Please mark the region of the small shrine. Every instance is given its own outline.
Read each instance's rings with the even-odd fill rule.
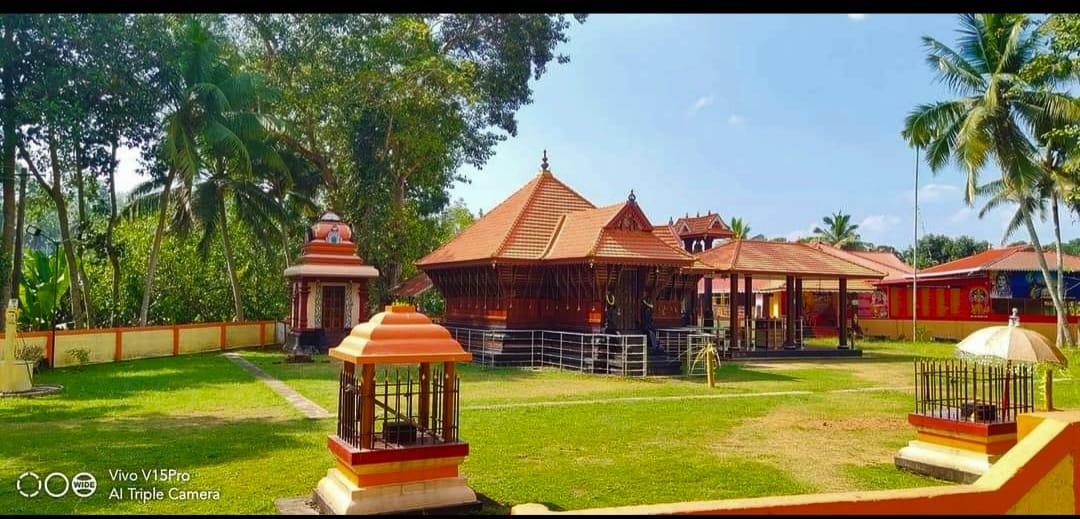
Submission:
[[[339,346],[329,350],[329,356],[343,361],[340,379],[337,433],[328,437],[328,446],[337,463],[318,484],[314,498],[323,514],[417,513],[480,506],[475,493],[459,475],[459,467],[469,452],[469,445],[459,438],[458,414],[459,382],[455,369],[456,362],[469,362],[472,358],[444,327],[437,325],[410,305],[391,305],[368,322],[355,327]]]
[[[377,269],[364,263],[358,255],[351,227],[336,214],[328,210],[307,231],[306,240],[298,263],[287,268],[284,273],[290,287],[290,311],[287,327],[285,350],[324,353],[329,347],[340,342],[354,325],[364,322],[368,317],[368,279],[379,276]]]

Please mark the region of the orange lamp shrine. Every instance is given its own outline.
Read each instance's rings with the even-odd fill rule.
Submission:
[[[468,444],[458,437],[458,406],[459,380],[455,373],[455,362],[470,362],[472,354],[465,351],[444,327],[437,325],[410,305],[391,305],[365,323],[356,326],[338,347],[328,350],[330,356],[343,361],[340,379],[337,433],[329,437],[328,445],[337,463],[318,484],[314,497],[323,513],[344,514],[404,513],[479,506],[475,493],[459,475],[459,467],[468,453]]]

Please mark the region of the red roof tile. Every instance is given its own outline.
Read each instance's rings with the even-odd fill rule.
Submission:
[[[421,272],[400,283],[391,290],[391,294],[395,297],[414,297],[432,288],[433,284],[425,272]]]
[[[597,208],[549,173],[543,172],[447,243],[417,262],[420,267],[476,261],[519,260],[605,260],[624,263],[673,264],[689,267],[694,264],[695,258],[678,246],[678,239],[673,236],[667,237],[652,226],[636,202],[628,202]]]
[[[543,172],[441,247],[416,262],[420,266],[481,260],[506,259],[539,259],[546,249],[557,224],[563,215],[569,212],[595,208],[590,202],[547,172]]]
[[[718,214],[710,213],[702,216],[688,217],[682,217],[677,219],[672,226],[678,236],[710,235],[716,237],[729,237],[734,235],[730,228],[722,219]]]
[[[757,240],[735,240],[702,252],[697,255],[701,261],[716,270],[752,274],[795,275],[802,277],[836,278],[840,277],[874,279],[880,279],[886,275],[881,270],[873,269],[830,255],[806,244]]]
[[[828,254],[874,270],[885,272],[885,280],[902,278],[906,274],[912,273],[915,269],[904,263],[891,253],[887,252],[851,251],[841,249],[822,242],[817,242],[808,245]]]
[[[1019,271],[1036,271],[1040,270],[1036,254],[1030,245],[1019,245],[1011,247],[989,249],[970,256],[924,269],[918,272],[919,278],[928,277],[956,275],[992,270]],[[1080,257],[1063,254],[1063,266],[1069,270],[1080,270]],[[1056,252],[1051,250],[1044,250],[1044,255],[1048,266],[1052,268],[1056,265]]]

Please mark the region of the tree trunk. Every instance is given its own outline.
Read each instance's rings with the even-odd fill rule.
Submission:
[[[13,65],[16,60],[15,56],[12,14],[3,16],[4,27],[3,50],[0,55],[4,56],[2,84],[3,94],[2,108],[0,108],[0,119],[2,126],[2,157],[0,157],[0,178],[2,178],[2,196],[4,221],[0,238],[0,263],[5,271],[0,276],[0,300],[5,306],[12,293],[11,285],[12,271],[6,270],[13,266],[12,254],[15,220],[15,182],[16,124],[14,96],[15,84],[15,71]],[[0,321],[0,331],[6,323]]]
[[[77,256],[72,239],[67,204],[63,194],[61,183],[60,166],[55,139],[50,135],[48,144],[52,174],[52,186],[46,186],[56,207],[60,233],[61,243],[67,262],[68,275],[70,280],[70,291],[72,303],[72,312],[75,328],[86,327],[83,288],[76,266]]]
[[[15,235],[15,242],[11,286],[11,298],[18,298],[21,283],[23,266],[23,242],[25,223],[26,197],[27,185],[28,179],[26,174],[19,177],[19,193]]]
[[[76,250],[76,255],[81,258],[85,256],[84,252],[84,242],[87,230],[85,190],[83,171],[83,159],[81,151],[81,133],[77,132],[75,142],[75,179],[77,198],[77,220],[74,246]],[[88,277],[85,272],[85,267],[81,261],[73,272],[79,277],[79,282],[82,288],[81,292],[83,309],[83,313],[87,327],[91,327],[94,320],[94,314],[90,300]]]
[[[244,321],[243,303],[240,286],[233,263],[233,256],[231,240],[229,235],[227,223],[227,217],[224,199],[220,197],[219,202],[219,215],[223,245],[223,250],[234,301],[235,317],[236,321]]]
[[[110,209],[110,214],[106,231],[106,252],[110,263],[111,271],[110,309],[109,322],[110,327],[116,326],[117,308],[119,300],[120,265],[119,258],[113,242],[114,233],[117,221],[117,206],[115,182],[115,171],[117,163],[116,156],[118,144],[118,139],[114,136],[111,143],[111,159],[108,174]]]
[[[1023,211],[1023,219],[1031,238],[1032,246],[1035,250],[1037,259],[1042,273],[1047,284],[1047,288],[1050,293],[1057,317],[1058,328],[1061,328],[1065,322],[1065,312],[1063,302],[1058,296],[1057,286],[1051,276],[1036,229],[1028,211],[1027,211],[1021,203],[1021,211]]]
[[[1065,288],[1062,249],[1059,214],[1059,203],[1058,194],[1056,188],[1051,194],[1052,217],[1056,243],[1056,250],[1057,292],[1058,300],[1062,302],[1062,308],[1068,309],[1064,307],[1065,295]],[[1067,314],[1058,313],[1057,340],[1056,344],[1060,347],[1064,345],[1070,347],[1074,346],[1072,338],[1069,332]]]
[[[151,251],[149,256],[147,274],[140,311],[139,326],[147,326],[148,310],[152,293],[153,281],[157,265],[161,240],[163,236],[170,192],[175,176],[175,171],[170,168],[161,196],[159,203],[159,216]]]

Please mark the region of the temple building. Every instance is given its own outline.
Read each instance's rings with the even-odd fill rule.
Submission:
[[[454,238],[416,263],[442,293],[447,304],[443,324],[494,329],[543,329],[598,333],[639,333],[648,327],[680,325],[689,320],[689,303],[700,274],[687,270],[696,263],[694,257],[679,246],[680,242],[667,225],[653,227],[631,191],[625,201],[599,208],[552,175],[545,155],[541,170],[533,179]]]
[[[297,263],[287,268],[284,274],[290,285],[290,314],[287,322],[286,349],[291,351],[296,349],[323,352],[341,342],[354,325],[362,323],[369,318],[367,280],[379,275],[374,267],[365,264],[357,254],[357,244],[351,240],[353,233],[351,227],[332,211],[327,211],[306,231],[306,240]]]
[[[860,324],[867,335],[910,338],[914,332],[913,323],[924,330],[926,339],[960,340],[977,329],[990,325],[1005,325],[1013,308],[1017,308],[1022,326],[1038,331],[1052,341],[1056,340],[1056,315],[1034,250],[1029,244],[993,249],[892,279],[885,279],[875,284],[876,290],[872,293],[869,314],[861,318]],[[1065,295],[1070,331],[1075,336],[1077,319],[1076,308],[1080,293],[1080,257],[1063,254]],[[1046,250],[1045,259],[1053,275],[1057,262],[1055,251]],[[917,290],[917,297],[913,302],[912,289]]]

